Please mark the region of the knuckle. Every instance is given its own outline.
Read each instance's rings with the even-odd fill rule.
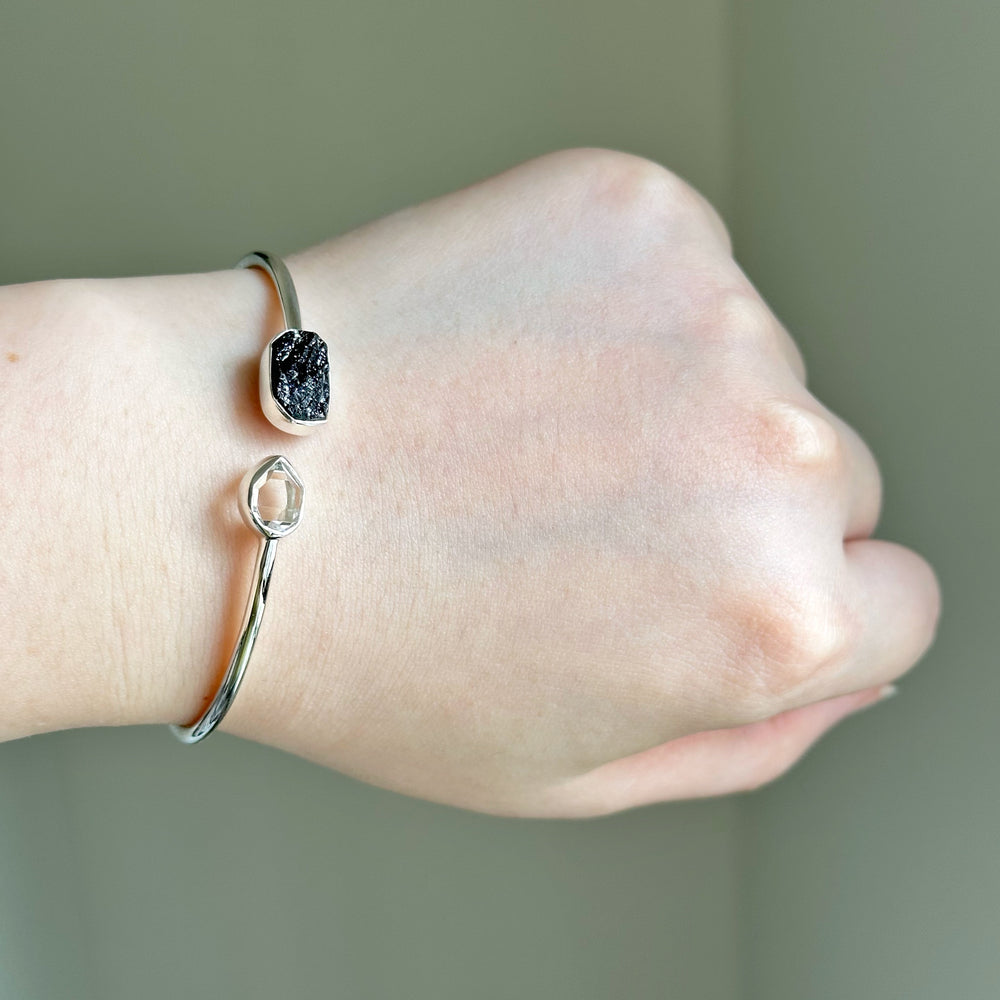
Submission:
[[[682,204],[694,202],[692,189],[677,175],[654,161],[636,155],[609,151],[590,159],[591,180],[599,192],[603,192],[609,200],[618,202],[627,208],[642,206],[655,202]]]
[[[707,339],[731,346],[774,347],[778,338],[777,324],[771,312],[761,298],[752,292],[731,288],[719,290],[714,296],[709,308],[705,310],[703,318],[703,334]]]
[[[582,194],[590,205],[597,205],[610,212],[619,224],[633,224],[646,229],[651,225],[676,229],[680,223],[706,224],[724,234],[725,241],[729,243],[728,231],[718,214],[703,195],[677,174],[655,161],[636,155],[613,150],[596,148],[565,151],[553,156],[563,156],[574,183],[583,184]]]
[[[833,424],[822,415],[806,407],[787,400],[774,400],[759,409],[750,423],[754,450],[761,464],[770,467],[828,470],[839,468],[844,460],[841,438]]]
[[[844,601],[825,592],[808,593],[808,587],[793,595],[776,588],[766,598],[751,605],[740,616],[738,646],[743,661],[737,665],[753,700],[763,698],[766,705],[794,695],[830,666],[841,662],[854,645],[859,629],[852,612]]]

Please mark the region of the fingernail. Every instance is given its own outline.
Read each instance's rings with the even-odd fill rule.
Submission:
[[[897,686],[893,684],[884,684],[876,693],[875,697],[850,713],[852,715],[859,713],[878,705],[895,696],[898,692]]]

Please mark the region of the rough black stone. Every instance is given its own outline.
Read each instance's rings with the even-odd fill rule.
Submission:
[[[327,344],[316,333],[302,330],[288,330],[275,339],[271,346],[270,361],[270,385],[272,394],[286,414],[294,420],[307,421],[325,420],[328,414],[330,393],[329,366]]]

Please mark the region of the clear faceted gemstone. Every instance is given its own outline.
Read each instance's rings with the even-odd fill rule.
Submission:
[[[302,482],[286,459],[280,456],[275,456],[264,463],[251,473],[248,488],[245,492],[249,517],[255,527],[269,537],[280,537],[289,533],[297,526],[301,513],[304,490]]]

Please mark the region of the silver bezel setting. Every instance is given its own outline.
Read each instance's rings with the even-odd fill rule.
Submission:
[[[239,490],[240,510],[245,522],[266,538],[273,539],[285,537],[293,532],[300,522],[304,484],[288,460],[283,456],[278,455],[270,457],[246,473],[241,481]],[[258,505],[260,489],[272,475],[276,474],[284,478],[298,494],[297,504],[293,508],[293,516],[288,520],[282,521],[268,520],[263,517]]]

